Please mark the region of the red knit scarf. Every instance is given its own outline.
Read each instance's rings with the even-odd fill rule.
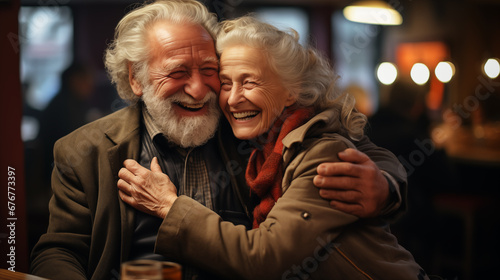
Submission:
[[[246,181],[251,190],[260,198],[260,202],[255,208],[253,212],[253,228],[257,228],[260,223],[264,221],[277,200],[282,194],[281,186],[283,175],[282,159],[283,147],[282,140],[287,134],[310,119],[313,111],[310,109],[301,109],[287,108],[276,121],[271,129],[263,136],[265,140],[263,144],[263,149],[253,149],[246,171]]]

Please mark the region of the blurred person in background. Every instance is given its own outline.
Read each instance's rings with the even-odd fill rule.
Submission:
[[[430,136],[431,122],[429,118],[425,101],[429,89],[425,86],[421,86],[408,79],[400,78],[391,86],[387,102],[369,119],[367,133],[375,144],[388,149],[394,153],[402,163],[408,175],[408,210],[405,216],[392,226],[393,230],[405,247],[412,251],[416,259],[426,267],[431,267],[433,244],[435,239],[437,226],[436,217],[432,203],[432,198],[437,194],[454,189],[457,184],[451,175],[453,171],[446,155],[445,151],[435,146]]]

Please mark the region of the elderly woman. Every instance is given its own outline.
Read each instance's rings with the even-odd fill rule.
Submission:
[[[250,17],[244,17],[225,22],[217,42],[217,49],[220,54],[220,72],[221,88],[219,104],[236,137],[255,144],[246,171],[246,182],[260,201],[253,211],[254,229],[250,230],[224,221],[214,212],[186,196],[177,197],[175,187],[168,180],[167,176],[154,176],[155,180],[142,180],[143,184],[162,184],[169,199],[169,205],[159,207],[158,212],[166,216],[156,240],[169,240],[156,243],[156,252],[178,261],[189,262],[227,279],[427,279],[425,273],[414,260],[411,254],[400,246],[384,221],[378,218],[360,220],[354,216],[332,209],[328,201],[321,198],[313,183],[318,163],[338,160],[337,153],[348,148],[354,148],[352,141],[361,138],[367,118],[355,110],[353,97],[337,92],[335,86],[336,78],[328,63],[313,49],[301,47],[296,32],[286,33]],[[161,170],[154,159],[151,168],[156,172]]]

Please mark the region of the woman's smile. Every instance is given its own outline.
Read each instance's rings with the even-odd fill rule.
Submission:
[[[244,121],[253,119],[256,116],[261,112],[258,111],[247,111],[243,112],[234,112],[232,113],[234,118],[239,121]]]
[[[267,132],[271,127],[274,122],[281,114],[284,108],[295,103],[295,99],[290,94],[288,90],[284,87],[280,76],[272,70],[268,64],[266,54],[259,50],[248,46],[235,45],[226,48],[221,55],[221,69],[220,73],[221,87],[219,98],[219,104],[230,124],[236,137],[243,139],[250,139],[255,138]]]

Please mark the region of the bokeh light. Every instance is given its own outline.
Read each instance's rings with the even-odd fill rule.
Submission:
[[[435,69],[435,74],[438,80],[442,82],[443,83],[448,83],[452,78],[455,73],[455,67],[451,62],[445,61],[441,61],[443,62],[439,62]]]
[[[430,72],[428,68],[425,64],[421,63],[415,63],[412,68],[410,74],[410,75],[412,79],[416,84],[421,85],[425,84],[429,80],[430,74]]]
[[[383,84],[388,85],[392,84],[396,80],[398,73],[397,69],[394,64],[387,62],[383,62],[378,66],[377,73],[377,77],[379,81]]]
[[[493,79],[497,78],[500,74],[500,64],[499,59],[495,58],[489,58],[485,63],[483,68],[484,72],[489,78]]]

